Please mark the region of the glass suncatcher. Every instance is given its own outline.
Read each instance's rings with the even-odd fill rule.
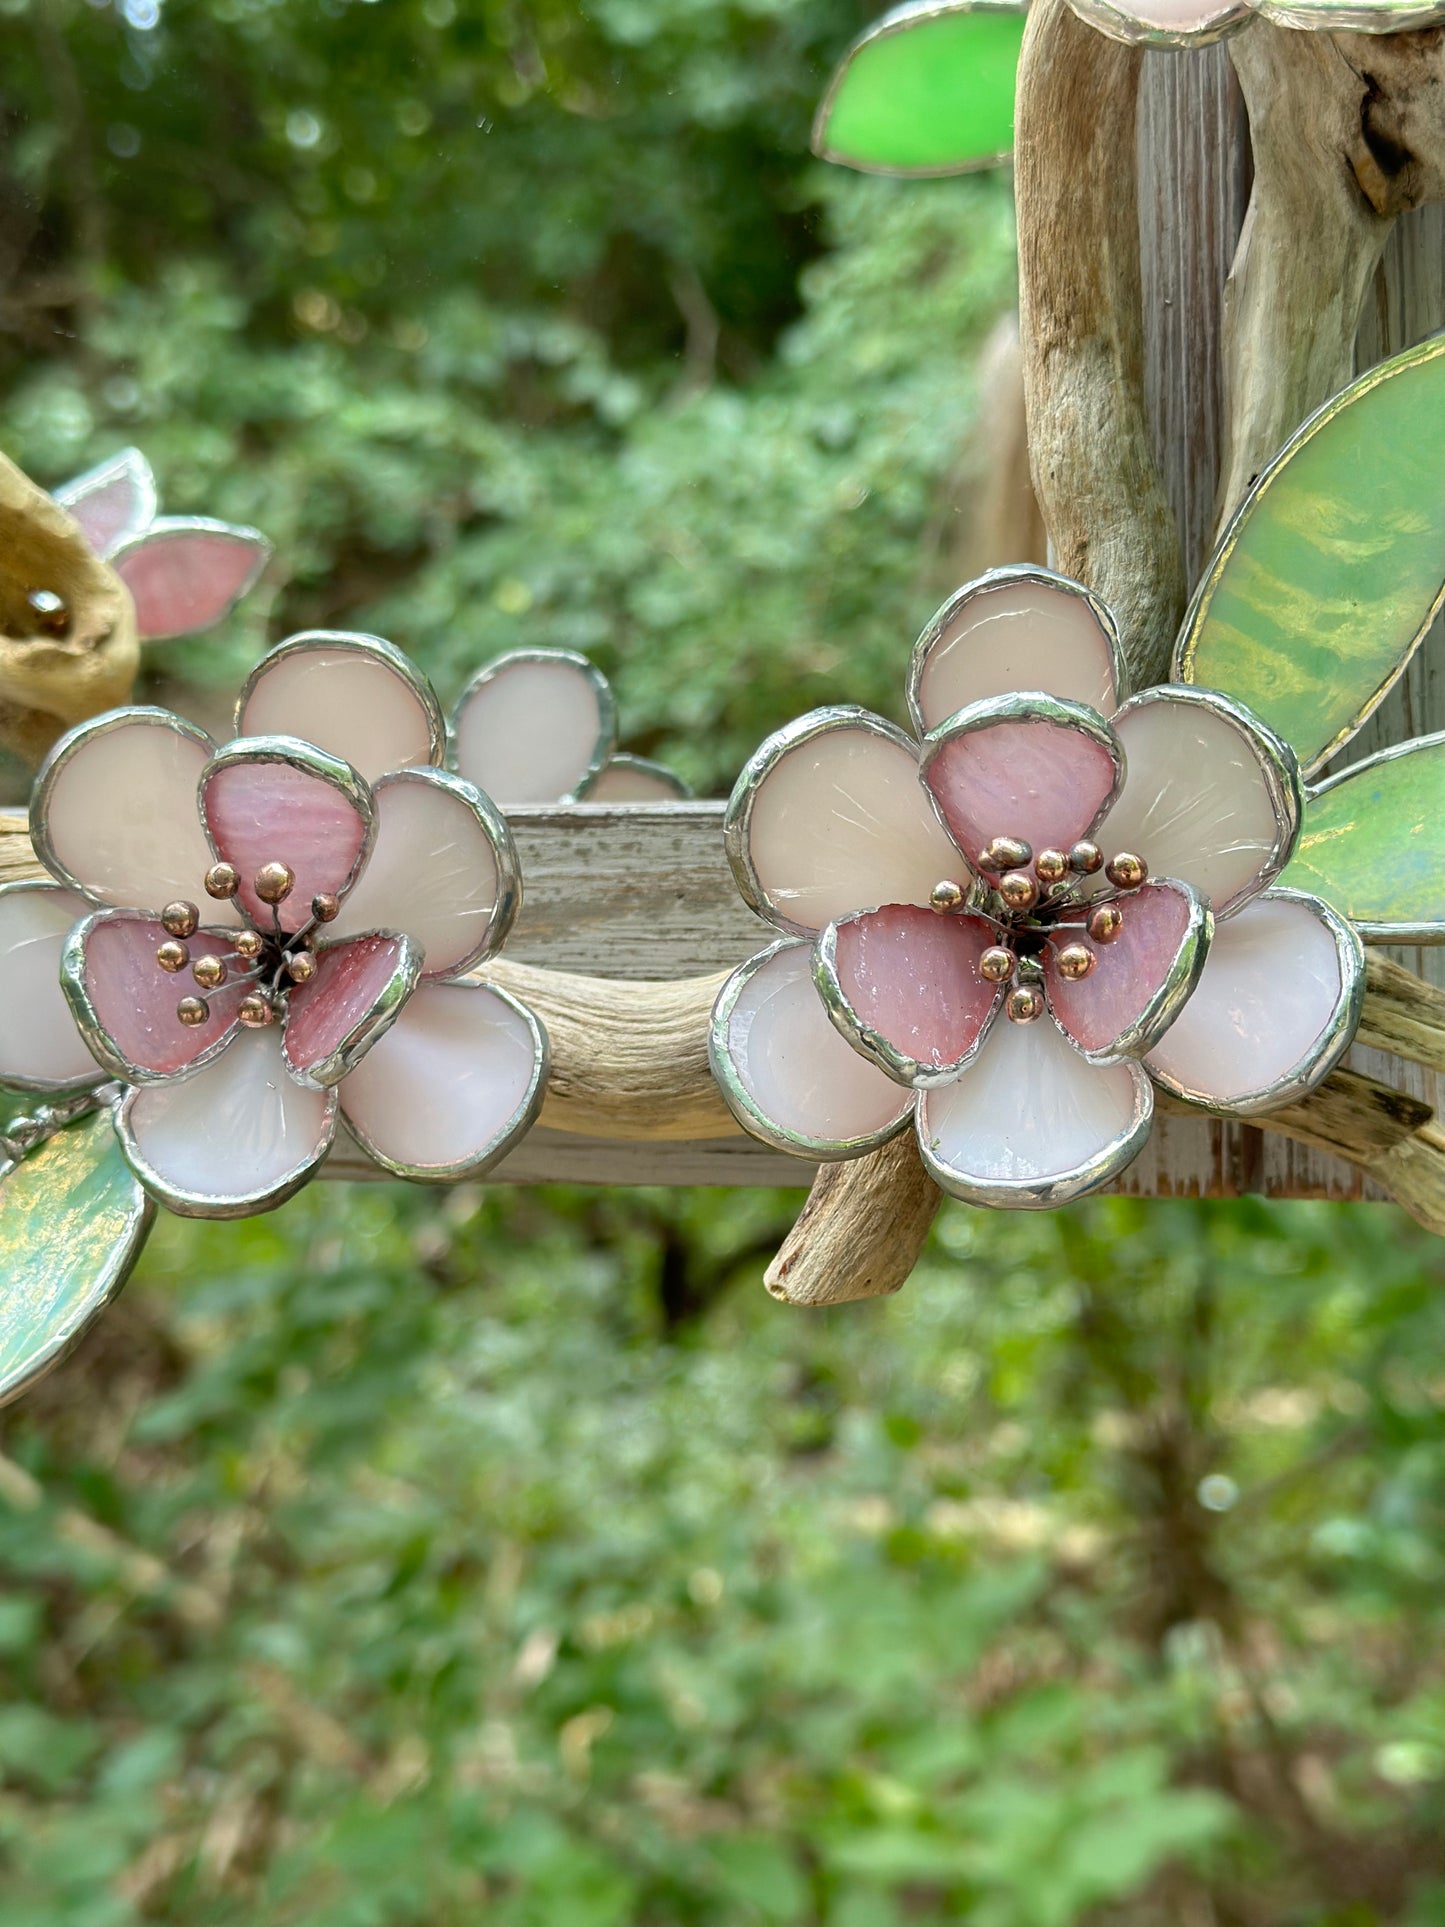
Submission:
[[[1114,621],[1082,587],[1035,568],[997,571],[954,595],[915,645],[907,686],[913,736],[860,709],[822,709],[772,736],[742,774],[728,810],[728,853],[742,896],[785,935],[729,978],[715,1009],[710,1051],[718,1080],[739,1121],[767,1142],[817,1159],[857,1157],[914,1121],[924,1163],[945,1191],[979,1204],[1060,1204],[1119,1175],[1147,1139],[1155,1086],[1219,1116],[1262,1116],[1310,1091],[1340,1060],[1358,1024],[1365,972],[1361,936],[1396,941],[1445,937],[1445,861],[1441,848],[1445,737],[1422,738],[1308,789],[1304,781],[1360,729],[1417,648],[1445,594],[1445,336],[1369,373],[1308,421],[1261,477],[1226,531],[1182,630],[1174,682],[1127,696]]]

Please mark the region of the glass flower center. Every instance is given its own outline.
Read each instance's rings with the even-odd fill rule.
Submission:
[[[270,910],[269,929],[243,912],[244,926],[233,933],[207,932],[204,947],[193,942],[201,926],[198,905],[182,899],[166,906],[160,921],[168,935],[155,954],[159,968],[175,977],[187,972],[195,987],[180,997],[176,1009],[177,1022],[193,1029],[209,1022],[217,999],[236,997],[235,1018],[247,1028],[266,1028],[283,1016],[291,988],[311,981],[318,967],[314,951],[316,932],[339,914],[339,899],[330,893],[313,897],[310,919],[294,932],[282,931],[279,909],[295,888],[295,873],[285,862],[274,860],[261,865],[252,881],[252,894]],[[205,894],[219,902],[238,898],[240,875],[230,863],[220,862],[209,868],[204,879]]]
[[[986,982],[1007,987],[1005,1009],[1012,1022],[1031,1023],[1044,1012],[1043,980],[1046,958],[1067,980],[1085,979],[1097,966],[1099,949],[1117,941],[1127,924],[1127,900],[1147,879],[1148,867],[1142,856],[1123,850],[1106,859],[1097,843],[1084,840],[1066,850],[1044,849],[1036,853],[1024,839],[1002,834],[991,839],[976,859],[979,884],[971,895],[954,879],[941,880],[930,895],[932,908],[942,916],[968,908],[993,925],[997,940],[981,954],[977,969]],[[1092,880],[1103,872],[1103,886]]]

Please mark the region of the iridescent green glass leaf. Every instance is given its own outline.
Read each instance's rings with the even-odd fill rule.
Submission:
[[[56,1134],[0,1178],[0,1404],[13,1399],[62,1358],[122,1287],[145,1242],[155,1209],[124,1162],[109,1112],[104,1110]]]
[[[1319,895],[1352,920],[1365,937],[1378,941],[1445,941],[1445,733],[1380,753],[1331,780],[1307,799],[1298,849],[1282,880],[1285,885]]]
[[[1017,0],[921,0],[887,13],[853,45],[833,79],[814,123],[813,149],[824,158],[866,171],[911,175],[951,174],[1005,161],[1012,152],[1016,74],[1026,14]]]
[[[1222,690],[1252,708],[1294,747],[1307,774],[1317,769],[1349,739],[1386,694],[1435,617],[1445,585],[1445,334],[1372,370],[1311,418],[1263,473],[1231,522],[1206,573],[1180,640],[1176,669],[1181,680]]]

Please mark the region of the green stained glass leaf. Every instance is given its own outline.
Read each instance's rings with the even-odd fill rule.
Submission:
[[[1222,690],[1252,708],[1295,748],[1306,775],[1318,769],[1350,738],[1387,693],[1430,625],[1445,593],[1445,334],[1362,376],[1307,422],[1266,469],[1232,520],[1205,574],[1179,643],[1177,673],[1181,680]]]
[[[1333,778],[1307,799],[1298,848],[1281,882],[1321,896],[1355,923],[1364,937],[1378,941],[1445,941],[1445,733],[1382,752]]]
[[[920,0],[887,13],[853,44],[832,81],[813,126],[813,150],[823,158],[866,171],[918,176],[950,174],[988,166],[1007,159],[1012,153],[1016,73],[1027,12],[1017,0]]]
[[[122,1287],[144,1244],[155,1209],[124,1162],[108,1110],[100,1112],[57,1133],[0,1178],[0,1405],[13,1399],[60,1360]]]

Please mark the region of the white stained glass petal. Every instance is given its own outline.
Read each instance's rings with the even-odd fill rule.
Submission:
[[[514,1002],[489,986],[422,984],[391,1029],[374,1046],[341,1087],[343,1115],[369,1153],[388,1168],[410,1177],[448,1179],[479,1172],[501,1155],[531,1122],[545,1067],[545,1053],[533,1020]]]
[[[1193,885],[1220,916],[1268,885],[1280,871],[1297,835],[1300,810],[1298,780],[1287,751],[1239,711],[1215,698],[1166,688],[1147,691],[1124,706],[1113,721],[1127,758],[1125,787],[1098,835],[1108,855],[1126,849],[1143,857],[1154,875],[1175,877]]]
[[[973,1066],[955,1083],[924,1094],[919,1101],[918,1131],[925,1164],[944,1190],[969,1202],[988,1205],[1039,1207],[1065,1203],[1112,1179],[1134,1159],[1147,1137],[1153,1105],[1148,1079],[1135,1063],[1093,1067],[1046,1018],[1030,1024],[996,1023]]]
[[[440,764],[445,742],[444,722],[430,686],[399,651],[380,639],[357,635],[318,633],[294,637],[271,652],[252,672],[237,706],[237,735],[285,735],[302,739],[345,759],[370,782],[402,768]]]
[[[60,955],[71,926],[90,914],[92,906],[74,892],[54,886],[23,884],[0,889],[0,1081],[24,1088],[79,1087],[98,1082],[104,1075],[80,1036],[60,983]]]
[[[92,551],[103,558],[123,542],[144,530],[156,515],[158,504],[154,479],[148,463],[134,447],[121,452],[57,490],[54,498],[78,523]]]
[[[668,768],[644,758],[619,754],[609,762],[586,792],[586,801],[593,803],[666,803],[687,798],[690,793],[687,785]]]
[[[808,933],[855,912],[892,903],[927,904],[934,885],[946,878],[968,885],[968,867],[936,817],[919,779],[916,749],[882,720],[859,712],[825,712],[822,724],[806,717],[766,743],[740,781],[729,810],[729,850],[742,892],[782,928]]]
[[[464,971],[504,937],[518,899],[514,865],[508,859],[504,878],[498,859],[499,845],[510,855],[510,839],[504,823],[469,785],[439,774],[402,773],[377,785],[374,793],[376,828],[373,851],[358,883],[344,901],[341,916],[327,934],[330,939],[379,929],[406,933],[423,947],[425,978]]]
[[[1086,705],[1109,717],[1119,704],[1121,670],[1117,639],[1100,605],[1077,585],[1040,571],[1002,571],[962,589],[940,612],[918,643],[910,675],[910,707],[921,734],[932,729],[966,706],[1005,694],[1038,691]]]
[[[559,802],[576,794],[605,763],[615,744],[615,709],[605,681],[586,659],[563,651],[514,653],[491,664],[463,695],[452,726],[458,774],[504,806]]]
[[[1251,9],[1239,0],[1069,0],[1072,7],[1085,20],[1111,37],[1132,44],[1187,46],[1208,43],[1248,20]]]
[[[864,1148],[894,1131],[913,1105],[914,1096],[861,1055],[833,1028],[813,980],[811,944],[786,943],[743,966],[723,989],[714,1018],[711,1055],[722,1089],[737,1117],[755,1134],[787,1150],[828,1158]]]
[[[118,1119],[126,1155],[147,1187],[180,1216],[239,1217],[283,1203],[314,1171],[329,1148],[335,1129],[336,1093],[309,1091],[295,1084],[284,1068],[278,1027],[255,1031],[241,1030],[219,1058],[187,1079],[135,1089],[125,1100]]]
[[[1358,982],[1363,973],[1363,954],[1346,939],[1342,957],[1339,925],[1314,898],[1283,892],[1264,896],[1218,926],[1201,979],[1186,1007],[1144,1062],[1168,1088],[1205,1105],[1238,1110],[1264,1109],[1302,1093],[1326,1075],[1347,1049],[1358,1014]]]
[[[200,825],[196,785],[214,747],[203,733],[157,709],[131,709],[82,725],[61,741],[40,773],[31,812],[39,855],[56,876],[109,905],[155,912],[176,899],[204,904],[208,922],[229,923],[238,920],[230,904],[210,905],[204,896],[203,878],[215,859]]]

